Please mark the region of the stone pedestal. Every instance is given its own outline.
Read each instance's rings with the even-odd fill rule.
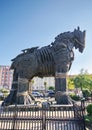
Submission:
[[[69,104],[67,92],[67,79],[66,78],[67,74],[65,73],[59,73],[61,72],[55,74],[55,98],[57,102],[57,104]]]

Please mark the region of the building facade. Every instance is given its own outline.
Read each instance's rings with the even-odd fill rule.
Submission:
[[[13,76],[13,70],[10,70],[10,66],[0,65],[0,88],[1,88],[11,89],[11,87]]]
[[[5,88],[10,90],[11,88],[13,77],[13,70],[10,70],[10,66],[0,65],[0,88]],[[53,86],[54,88],[55,84],[55,80],[54,77],[45,77],[41,78],[37,77],[35,77],[31,80],[33,81],[29,84],[30,86],[31,88],[32,86],[32,90],[43,90],[48,89],[49,86]]]
[[[55,87],[55,78],[53,77],[45,77],[41,78],[37,77],[35,77],[31,80],[33,81],[31,84],[32,90],[49,90],[47,89],[51,86]]]

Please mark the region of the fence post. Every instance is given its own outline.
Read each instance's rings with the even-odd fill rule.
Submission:
[[[85,100],[84,97],[81,101],[81,103],[82,115],[86,114],[85,113]]]
[[[83,120],[84,127],[83,125],[84,129],[85,130],[86,130],[85,123],[84,112],[85,114],[85,99],[82,99],[81,102],[81,109]]]
[[[74,114],[74,118],[76,118],[75,110],[75,106],[73,101],[72,104],[73,102],[73,108]]]
[[[43,102],[42,105],[42,130],[46,130],[46,118],[45,120],[46,116],[45,118],[46,114],[45,116],[46,112],[45,114],[46,106],[45,102]]]
[[[42,115],[43,113],[42,118],[43,118],[42,121],[42,130],[46,130],[46,111],[49,109],[50,105],[48,102],[43,102],[42,105]]]
[[[12,130],[13,130],[17,129],[14,127],[16,127],[16,123],[17,113],[17,108],[16,103],[14,109],[13,121],[12,128],[13,126]]]

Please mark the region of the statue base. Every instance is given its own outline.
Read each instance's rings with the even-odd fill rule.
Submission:
[[[69,98],[67,94],[66,93],[66,92],[57,91],[55,95],[55,99],[57,102],[57,104],[70,104]]]

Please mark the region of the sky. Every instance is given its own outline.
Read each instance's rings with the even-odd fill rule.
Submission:
[[[0,65],[11,65],[11,59],[15,58],[17,55],[21,53],[21,50],[37,46],[41,47],[44,46],[51,44],[54,40],[54,39],[58,34],[69,31],[73,32],[72,31],[79,26],[82,31],[86,29],[86,46],[84,51],[81,55],[77,50],[74,51],[75,55],[75,59],[74,60],[71,68],[69,72],[69,74],[76,74],[80,73],[80,70],[83,69],[88,71],[88,73],[92,73],[92,57],[91,59],[92,53],[92,4],[92,0],[0,0]]]

